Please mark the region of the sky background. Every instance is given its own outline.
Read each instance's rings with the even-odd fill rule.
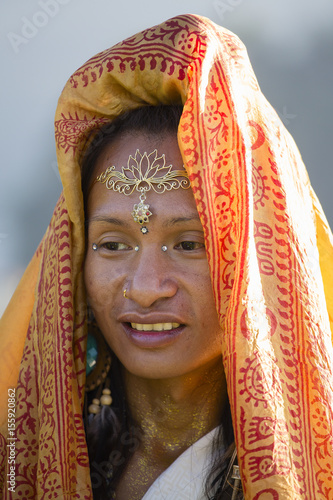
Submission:
[[[61,184],[57,170],[53,123],[58,98],[66,81],[73,72],[90,57],[135,33],[166,20],[178,14],[192,13],[205,16],[236,33],[246,45],[262,91],[277,111],[296,141],[308,170],[311,182],[333,227],[333,181],[331,151],[333,139],[332,127],[333,105],[333,2],[328,0],[190,0],[2,0],[0,10],[0,52],[2,64],[0,108],[2,123],[0,136],[2,157],[0,172],[0,316],[46,229],[61,190]]]

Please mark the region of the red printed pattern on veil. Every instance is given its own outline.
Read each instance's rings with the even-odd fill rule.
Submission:
[[[62,486],[68,491],[79,489],[77,483],[77,469],[88,467],[88,457],[85,443],[82,414],[73,415],[73,394],[85,392],[83,387],[78,388],[73,363],[73,324],[75,329],[74,336],[74,344],[78,351],[84,340],[82,329],[84,308],[78,308],[74,318],[72,304],[73,292],[71,278],[69,220],[62,196],[55,209],[44,243],[41,273],[42,278],[39,283],[36,316],[32,317],[25,346],[16,394],[17,402],[16,434],[20,437],[16,445],[16,486],[15,493],[22,498],[53,498],[67,498]],[[88,500],[89,496],[76,495],[76,498],[83,498]],[[89,484],[85,484],[83,489],[89,490]],[[38,343],[38,356],[34,349]],[[37,390],[37,406],[34,391]],[[76,443],[73,453],[73,438]],[[40,491],[36,491],[37,483],[40,487]],[[84,369],[84,359],[80,360]],[[38,453],[40,459],[37,465]],[[36,481],[41,476],[43,480]]]
[[[225,337],[225,357],[229,364],[227,376],[232,398],[233,419],[236,437],[241,444],[238,454],[242,469],[247,471],[243,481],[244,491],[251,497],[254,483],[276,475],[283,476],[292,475],[299,495],[306,498],[308,491],[312,491],[312,481],[316,483],[317,498],[333,498],[331,485],[324,484],[327,471],[323,458],[332,435],[332,427],[321,421],[319,408],[310,416],[311,408],[301,391],[303,376],[309,383],[309,390],[320,403],[323,388],[318,382],[323,377],[329,380],[328,370],[326,375],[325,362],[312,367],[311,358],[300,358],[299,344],[313,346],[306,338],[307,304],[299,300],[301,270],[294,251],[298,244],[290,228],[284,190],[273,152],[269,149],[262,127],[252,119],[248,124],[258,131],[250,172],[244,166],[245,157],[236,156],[234,151],[243,151],[242,138],[238,130],[228,131],[228,123],[233,125],[232,118],[228,120],[232,109],[231,97],[223,80],[225,76],[221,67],[219,85],[216,85],[217,63],[214,74],[207,85],[205,109],[215,113],[216,129],[209,126],[210,120],[194,115],[200,104],[193,105],[198,96],[189,93],[182,122],[184,151],[202,224],[208,237],[207,250],[215,294],[219,297],[221,318],[231,330]],[[243,359],[235,343],[237,332],[241,330],[239,313],[243,287],[241,272],[238,285],[233,282],[236,260],[237,225],[242,221],[241,211],[249,211],[247,200],[253,198],[253,235],[247,234],[248,227],[243,227],[243,252],[238,245],[238,252],[245,254],[249,236],[254,242],[260,279],[276,298],[278,306],[274,311],[266,308],[267,336],[279,336],[275,352],[255,351]],[[277,400],[283,409],[286,405],[289,425],[279,419],[272,419],[272,425],[280,432],[268,433],[259,432],[258,419],[268,420],[270,416],[270,404]],[[304,449],[304,429],[316,437],[313,453]],[[250,320],[261,321],[259,309]],[[251,416],[244,402],[256,408]],[[215,91],[214,105],[209,103],[209,96]],[[246,265],[241,256],[237,265],[241,268]],[[279,498],[278,490],[269,489],[275,498]],[[198,164],[198,149],[205,164]],[[281,132],[277,123],[276,138],[280,138]],[[245,174],[252,178],[252,182],[240,177]],[[238,380],[233,377],[242,372],[244,377]],[[210,171],[210,167],[215,164],[218,169]],[[242,75],[243,69],[238,64],[238,71]],[[309,295],[305,289],[302,298]],[[224,304],[229,304],[229,310],[225,309]],[[250,81],[248,85],[257,90]],[[248,492],[248,483],[253,483]],[[293,156],[291,151],[283,153]],[[230,136],[235,142],[227,141]],[[311,469],[316,462],[315,472]],[[232,286],[234,295],[229,293]],[[195,83],[191,88],[198,89]],[[290,460],[292,454],[293,470]],[[265,418],[265,409],[269,409]]]
[[[269,147],[269,142],[249,99],[244,94],[236,104],[229,88],[228,77],[220,60],[216,62],[207,79],[204,113],[200,113],[199,79],[206,48],[206,37],[198,35],[200,22],[191,16],[181,16],[163,26],[146,31],[91,59],[69,79],[73,89],[92,87],[107,73],[142,71],[147,67],[174,75],[179,80],[189,79],[190,84],[180,128],[181,145],[207,240],[207,253],[218,310],[225,329],[223,341],[224,359],[245,498],[283,500],[284,476],[300,498],[308,498],[308,492],[315,492],[316,499],[333,499],[332,486],[326,481],[330,471],[332,429],[322,401],[332,401],[332,396],[323,392],[323,380],[329,384],[330,376],[321,352],[317,352],[311,336],[320,338],[320,327],[313,333],[314,324],[319,324],[319,318],[309,313],[308,303],[317,297],[300,278],[303,271],[296,255],[300,245],[290,224],[285,190],[281,178],[286,174],[279,170],[277,157],[281,156],[296,164],[292,151],[279,150],[283,133],[279,124],[272,125],[277,148],[273,151]],[[74,413],[71,399],[78,372],[83,370],[83,356],[78,358],[74,369],[71,335],[73,324],[82,325],[83,315],[76,303],[74,312],[71,308],[73,294],[70,271],[70,247],[69,222],[61,200],[55,212],[44,247],[44,271],[39,290],[40,302],[30,326],[17,393],[19,397],[18,426],[21,436],[18,446],[18,488],[24,497],[34,496],[37,468],[36,447],[43,449],[38,472],[44,475],[41,498],[54,498],[63,484],[67,491],[78,491],[77,468],[88,468],[81,414]],[[57,122],[57,143],[63,154],[75,152],[84,132],[104,121],[98,114],[63,109],[62,120]],[[252,94],[260,91],[243,55],[243,48],[231,34],[216,31],[215,36],[220,39],[236,72]],[[37,382],[41,384],[42,410],[39,420],[32,402]],[[263,295],[254,300],[249,264],[262,285]],[[30,332],[41,327],[44,335],[39,340],[44,359],[39,360],[35,352],[36,341]],[[239,126],[233,116],[242,105],[249,115],[249,123]],[[83,329],[78,325],[75,335],[76,351],[83,354]],[[254,152],[248,161],[245,142],[251,137]],[[259,348],[254,347],[258,331],[266,331]],[[52,342],[58,342],[59,357],[52,359]],[[272,298],[276,307],[263,307]],[[274,416],[272,406],[279,409],[280,414]],[[84,484],[82,490],[88,491],[90,485]],[[312,331],[308,333],[307,325],[311,322]],[[298,345],[307,346],[301,353]],[[40,442],[34,436],[40,431]],[[54,444],[47,453],[47,444]],[[256,485],[264,481],[265,488]],[[82,397],[82,386],[77,391]]]

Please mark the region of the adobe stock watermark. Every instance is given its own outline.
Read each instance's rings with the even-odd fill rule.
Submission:
[[[8,432],[7,444],[8,452],[8,463],[7,486],[8,490],[15,493],[16,481],[16,475],[15,464],[16,456],[16,447],[15,443],[16,439],[15,432],[15,411],[16,405],[15,388],[9,388],[8,391],[8,420],[7,418]]]
[[[107,461],[105,461],[98,463],[95,460],[91,465],[91,475],[90,473],[92,488],[94,489],[100,487],[103,481],[103,477],[107,481],[111,479],[113,475],[113,469],[125,463],[126,459],[123,453],[118,450],[112,450]],[[130,454],[134,453],[138,449],[142,436],[142,432],[139,427],[132,426],[129,431],[122,433],[120,437],[121,444],[125,447],[127,447]]]
[[[71,0],[39,0],[38,4],[41,9],[35,12],[29,20],[26,16],[21,18],[22,24],[20,33],[10,32],[7,33],[7,37],[15,53],[18,53],[21,47],[25,45],[38,34],[39,30],[47,25],[50,19],[55,17],[59,12],[61,6],[68,4]]]
[[[289,113],[287,109],[287,106],[283,106],[282,111],[282,112],[277,111],[277,113],[279,116],[284,125],[289,125],[291,120],[295,119],[297,116],[297,115]]]
[[[298,117],[297,116],[297,115],[289,112],[286,105],[284,105],[281,111],[275,108],[276,113],[276,117],[272,122],[275,126],[279,127],[281,123],[286,127],[291,123],[291,121]]]
[[[220,19],[223,20],[225,16],[225,14],[233,12],[235,8],[242,4],[244,0],[213,0],[213,5]]]

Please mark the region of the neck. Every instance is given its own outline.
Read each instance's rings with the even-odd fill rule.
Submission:
[[[124,378],[128,403],[133,419],[140,427],[142,433],[141,437],[140,454],[147,455],[159,460],[163,457],[166,466],[173,462],[182,452],[207,433],[221,423],[221,415],[226,399],[226,387],[221,358],[218,358],[199,370],[194,371],[188,374],[173,378],[154,380],[137,377],[125,371]]]

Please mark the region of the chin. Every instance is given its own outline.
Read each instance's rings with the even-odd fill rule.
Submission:
[[[141,363],[137,358],[134,363],[127,360],[120,360],[126,371],[128,371],[131,375],[142,378],[154,380],[158,380],[163,379],[172,378],[184,375],[184,371],[180,369],[180,365],[174,367],[170,360],[165,360],[159,359],[158,361],[148,360],[142,360]]]
[[[222,368],[222,359],[221,354],[212,358],[199,360],[196,356],[197,363],[193,363],[193,359],[186,359],[185,355],[181,357],[173,352],[166,353],[149,351],[140,355],[136,354],[132,359],[128,357],[125,360],[123,356],[119,358],[126,371],[134,376],[154,380],[168,379],[187,376],[192,374],[209,371],[217,362]]]

